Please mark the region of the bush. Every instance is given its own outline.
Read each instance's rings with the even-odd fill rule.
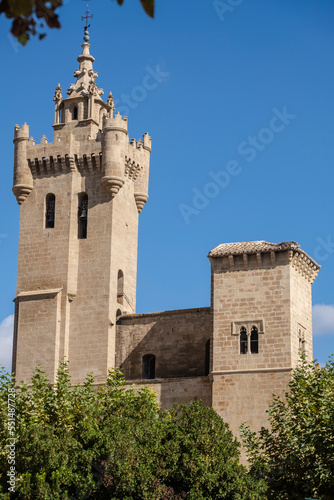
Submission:
[[[334,367],[333,356],[329,359],[325,368],[320,370],[314,363],[309,363],[303,356],[300,363],[294,371],[288,390],[283,399],[275,396],[268,410],[270,429],[263,428],[257,435],[246,426],[242,427],[243,440],[251,466],[251,473],[254,478],[264,478],[268,485],[268,498],[278,500],[302,500],[306,497],[315,498],[322,500],[330,500],[334,498]]]
[[[15,431],[11,427],[8,409],[8,396],[13,394],[14,386],[10,376],[3,371],[0,376],[0,489],[0,498],[8,499],[8,462],[10,450],[8,446],[9,430],[13,430],[17,438],[15,453],[15,490],[9,498],[39,500],[102,499],[200,499],[204,498],[221,499],[263,499],[263,480],[253,482],[244,466],[239,465],[239,445],[222,419],[210,408],[204,407],[201,402],[194,402],[189,406],[176,406],[170,411],[160,411],[154,392],[147,388],[126,388],[122,374],[118,371],[110,371],[105,386],[99,387],[95,385],[93,376],[89,375],[82,386],[71,387],[67,364],[62,364],[58,372],[57,382],[53,388],[40,368],[36,369],[30,385],[20,384],[15,390]]]

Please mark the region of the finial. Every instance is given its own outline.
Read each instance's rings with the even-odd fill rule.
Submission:
[[[84,38],[83,36],[84,42],[88,42],[89,40],[89,36],[88,27],[89,29],[90,25],[88,25],[88,20],[89,18],[93,19],[93,14],[89,15],[90,13],[89,9],[88,8],[88,3],[87,6],[87,11],[84,13],[86,14],[85,16],[81,16],[81,20],[86,20],[86,24],[84,28]]]
[[[53,100],[56,101],[61,101],[62,99],[62,92],[61,94],[62,88],[60,87],[60,83],[59,82],[57,88],[56,86],[55,94]]]
[[[110,92],[107,99],[107,104],[111,107],[112,111],[115,107],[114,104],[114,100],[111,90]]]

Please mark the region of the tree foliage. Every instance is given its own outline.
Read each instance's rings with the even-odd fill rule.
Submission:
[[[334,499],[334,362],[332,356],[328,361],[325,368],[320,370],[314,363],[308,363],[304,356],[294,372],[287,392],[284,398],[274,397],[268,411],[270,429],[263,428],[258,434],[252,432],[245,424],[242,429],[243,439],[251,466],[251,472],[255,478],[264,478],[268,485],[268,498],[278,500],[303,500],[307,497],[325,500]]]
[[[60,23],[56,11],[62,4],[62,0],[0,0],[0,13],[4,13],[6,17],[13,20],[11,30],[12,35],[24,46],[32,36],[38,35],[39,39],[43,38],[47,35],[39,30],[44,29],[44,23],[46,23],[49,28],[60,28]]]
[[[89,375],[82,386],[72,387],[67,365],[63,364],[58,371],[57,382],[53,388],[40,368],[35,371],[31,385],[20,384],[15,390],[15,434],[17,438],[15,456],[16,489],[9,498],[42,500],[97,499],[153,499],[234,499],[262,500],[263,481],[253,482],[244,466],[239,465],[239,445],[222,419],[212,410],[195,401],[188,406],[184,405],[174,407],[171,411],[160,411],[155,395],[149,388],[127,388],[120,372],[110,372],[106,384],[100,387],[95,384],[93,376]],[[9,452],[8,444],[9,430],[13,431],[8,414],[8,396],[12,397],[14,386],[9,375],[2,371],[0,383],[0,499],[9,499],[7,479]]]
[[[13,20],[11,30],[12,35],[24,46],[32,36],[38,35],[38,39],[43,39],[46,35],[44,31],[45,24],[50,28],[60,28],[61,26],[59,21],[58,10],[63,4],[63,0],[0,0],[0,14],[4,13],[6,17]],[[142,6],[145,11],[150,17],[154,18],[154,0],[140,0]],[[125,0],[117,0],[118,5],[122,5]]]

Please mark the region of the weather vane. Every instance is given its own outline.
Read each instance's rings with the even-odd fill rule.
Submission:
[[[88,3],[87,5],[87,9],[85,13],[86,14],[85,16],[81,16],[81,20],[86,20],[86,24],[84,28],[84,41],[87,42],[89,41],[89,36],[88,27],[89,29],[90,25],[88,25],[88,19],[93,19],[93,14],[90,15],[90,12],[88,8]]]

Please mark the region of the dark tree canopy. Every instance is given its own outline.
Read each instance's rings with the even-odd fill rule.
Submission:
[[[59,21],[58,10],[62,5],[62,0],[0,0],[0,14],[3,13],[8,18],[13,20],[11,30],[12,35],[23,45],[27,43],[31,36],[38,36],[39,39],[43,39],[47,34],[44,32],[45,24],[50,28],[60,28],[61,25]],[[154,18],[154,0],[140,0],[143,8],[150,17]],[[123,4],[125,0],[116,0],[119,5]]]

